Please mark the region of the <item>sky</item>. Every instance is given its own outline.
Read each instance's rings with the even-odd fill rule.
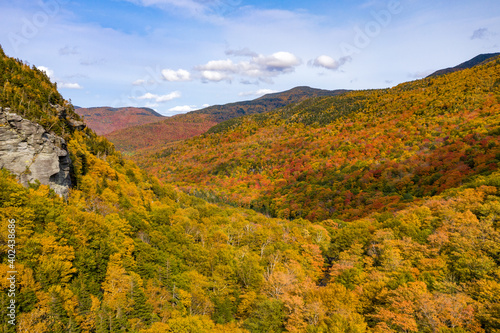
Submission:
[[[253,99],[268,93],[288,90],[298,85],[324,89],[368,89],[392,87],[400,83],[421,78],[439,69],[455,66],[479,54],[500,52],[500,2],[496,0],[366,0],[358,1],[336,0],[283,1],[271,0],[25,0],[4,1],[0,2],[0,44],[7,55],[23,60],[46,72],[66,99],[70,99],[75,106],[88,107],[107,106],[116,107],[131,106],[152,108],[161,114],[169,116],[213,105]]]

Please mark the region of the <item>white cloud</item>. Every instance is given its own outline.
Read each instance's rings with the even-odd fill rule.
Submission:
[[[154,94],[148,92],[148,93],[145,94],[141,96],[137,97],[137,99],[142,100],[151,99],[155,99],[159,96]]]
[[[337,70],[343,65],[347,62],[351,60],[351,57],[341,57],[338,61],[327,55],[321,55],[314,60],[309,62],[309,65],[316,67],[320,67],[325,68],[331,70]]]
[[[230,59],[222,60],[214,60],[210,61],[204,65],[196,66],[195,69],[201,72],[202,79],[215,82],[226,80],[230,81],[236,75],[258,78],[263,81],[269,81],[267,78],[276,76],[280,74],[293,72],[295,68],[302,63],[300,59],[290,52],[278,52],[267,56],[263,55],[258,55],[247,49],[245,51],[236,55],[241,56],[245,56],[250,57],[250,60],[236,63]],[[228,54],[234,54],[232,51]]]
[[[48,68],[49,67],[41,66],[36,67],[41,71],[45,72],[48,77],[52,79],[54,75],[54,71]]]
[[[277,91],[269,89],[259,89],[261,90],[253,91],[243,92],[239,93],[239,96],[262,96],[267,94],[276,93]]]
[[[76,83],[62,82],[58,82],[58,88],[75,89],[82,89],[83,87],[79,85],[81,84]]]
[[[153,103],[163,103],[181,97],[181,93],[179,91],[175,91],[173,92],[168,94],[162,95],[158,95],[150,93],[149,92],[141,96],[137,97],[137,99],[142,100],[150,100],[155,102]]]
[[[281,70],[286,71],[292,69],[296,66],[300,65],[301,61],[296,56],[291,53],[287,52],[278,52],[268,56],[259,55],[252,60],[258,64],[272,71],[276,70],[281,71]]]
[[[184,112],[182,113],[193,111],[199,109],[194,105],[186,105],[182,106],[178,106],[168,109],[168,111],[179,112]]]
[[[319,67],[323,67],[329,69],[336,69],[338,66],[337,62],[332,57],[325,55],[321,55],[314,60],[313,65]]]
[[[159,103],[166,102],[172,100],[176,98],[180,98],[181,97],[181,93],[177,91],[169,94],[159,96],[154,100]]]
[[[219,82],[223,80],[231,80],[231,77],[228,75],[222,72],[207,70],[201,73],[203,79],[206,80],[214,82]]]
[[[163,78],[167,81],[173,82],[180,81],[190,81],[191,79],[191,75],[187,70],[181,69],[177,70],[177,71],[170,69],[163,69],[161,73],[162,73]]]
[[[238,65],[235,64],[229,59],[225,60],[217,60],[209,61],[206,65],[198,66],[197,67],[198,70],[209,71],[220,71],[233,72],[237,72],[238,70]]]

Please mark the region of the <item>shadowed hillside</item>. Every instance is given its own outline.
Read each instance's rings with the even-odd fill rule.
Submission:
[[[325,96],[333,96],[345,93],[348,90],[326,90],[316,89],[303,86],[305,87],[297,87],[284,92],[268,94],[250,101],[239,102],[222,105],[217,105],[191,112],[197,114],[209,114],[217,123],[230,119],[246,115],[263,113],[291,104],[299,102],[311,98]]]
[[[465,69],[468,69],[481,64],[490,60],[494,58],[499,55],[500,55],[500,53],[493,53],[489,54],[482,54],[475,57],[465,62],[454,67],[452,67],[436,71],[427,77],[430,77],[442,75],[443,75],[458,71]]]
[[[84,117],[86,124],[99,135],[105,135],[111,132],[134,126],[142,125],[147,123],[156,122],[161,120],[165,117],[149,108],[124,107],[120,108],[102,107],[93,107],[91,108],[79,108],[75,110],[80,116]]]
[[[344,90],[338,90],[332,91],[316,89],[308,87],[297,87],[290,90],[279,93],[269,94],[253,100],[208,107],[203,109],[167,118],[161,122],[157,122],[136,127],[131,127],[116,131],[107,135],[108,139],[114,143],[121,152],[132,153],[144,149],[151,150],[158,149],[168,143],[202,134],[218,123],[231,119],[246,115],[264,113],[283,106],[299,102],[311,98],[321,96],[332,96],[341,94],[347,92]]]

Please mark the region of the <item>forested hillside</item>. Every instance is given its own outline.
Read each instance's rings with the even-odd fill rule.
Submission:
[[[149,123],[161,121],[166,118],[149,108],[123,107],[119,108],[105,107],[93,107],[91,108],[79,108],[74,111],[84,118],[87,125],[99,135],[105,135],[115,131],[134,126],[138,126]]]
[[[283,218],[305,218],[312,221],[319,221],[330,218],[354,219],[366,216],[372,212],[395,211],[423,198],[463,184],[475,174],[488,174],[497,169],[500,161],[500,59],[485,65],[443,76],[405,83],[390,89],[351,92],[340,96],[312,99],[264,114],[232,119],[213,127],[208,134],[169,147],[152,155],[143,154],[138,160],[141,165],[168,182],[174,182],[189,192],[216,201],[229,202]]]
[[[287,91],[267,94],[261,97],[252,100],[212,106],[191,112],[193,114],[206,114],[210,115],[212,119],[218,123],[241,116],[266,113],[275,109],[281,107],[306,100],[315,97],[340,95],[348,91],[346,90],[324,90],[304,86],[293,88]]]
[[[176,141],[188,139],[204,133],[217,124],[208,114],[198,114],[188,113],[172,116],[164,120],[139,126],[135,126],[112,132],[106,135],[106,138],[112,142],[119,151],[128,154],[133,154],[139,151],[148,151],[160,149]]]
[[[10,221],[16,220],[15,244],[17,279],[17,326],[8,324],[9,281],[3,278],[2,285],[0,327],[6,332],[44,332],[239,332],[245,327],[282,327],[285,319],[283,305],[266,293],[265,275],[292,268],[297,275],[294,284],[318,280],[322,274],[323,258],[321,254],[328,246],[328,233],[324,228],[305,221],[292,222],[268,218],[249,210],[219,207],[160,184],[153,178],[122,157],[106,139],[97,136],[89,129],[68,131],[62,119],[51,115],[52,109],[46,98],[67,106],[68,112],[72,113],[72,106],[65,102],[44,74],[2,54],[2,62],[10,66],[1,73],[11,91],[2,88],[2,104],[34,120],[48,119],[45,124],[64,132],[73,163],[74,186],[66,202],[45,186],[33,183],[27,190],[3,169],[0,173],[0,230],[2,261],[0,268],[5,278],[12,262],[7,256]],[[270,307],[276,310],[276,317],[262,318]],[[45,89],[38,93],[39,84]]]
[[[439,70],[429,75],[429,77],[443,75],[458,71],[465,69],[471,68],[481,64],[489,61],[500,55],[500,53],[492,53],[488,54],[481,54],[473,58],[454,67],[447,68]]]
[[[76,125],[80,125],[80,117],[74,112],[74,108],[58,93],[56,84],[52,83],[45,73],[39,70],[34,66],[31,67],[21,61],[6,56],[0,46],[0,106],[6,108],[11,108],[17,112],[21,116],[39,124],[64,138],[68,137],[75,129]]]
[[[32,118],[42,120],[65,135],[73,163],[74,187],[65,201],[45,186],[36,183],[25,189],[6,171],[0,169],[0,224],[1,264],[0,328],[4,332],[129,332],[150,333],[173,332],[473,332],[500,332],[500,269],[499,197],[500,175],[489,156],[499,133],[492,133],[498,102],[495,88],[496,72],[487,67],[470,74],[468,82],[479,91],[468,95],[457,89],[457,99],[469,99],[473,112],[455,111],[471,121],[472,165],[461,187],[439,190],[439,194],[412,202],[408,198],[405,208],[397,212],[364,212],[365,217],[348,221],[329,218],[314,223],[302,218],[271,218],[249,209],[217,205],[179,191],[169,184],[163,184],[115,151],[113,145],[88,129],[68,127],[47,103],[47,95],[73,112],[44,74],[2,54],[1,61],[9,64],[9,71],[2,70],[3,80],[11,86],[12,95],[0,86],[1,104]],[[285,136],[305,128],[311,139],[304,146],[288,137],[290,155],[313,146],[312,139],[318,135],[318,149],[327,149],[323,156],[333,156],[335,150],[347,164],[348,151],[325,145],[317,133],[327,127],[329,136],[343,138],[361,163],[361,135],[355,136],[357,132],[373,130],[365,124],[368,118],[374,126],[381,117],[395,117],[396,130],[381,128],[385,136],[379,140],[394,148],[384,150],[387,160],[403,146],[410,156],[417,155],[418,149],[405,145],[406,134],[418,129],[405,127],[405,119],[423,119],[389,109],[369,107],[377,95],[381,106],[410,103],[396,92],[412,94],[419,82],[398,87],[394,92],[361,92],[345,97],[353,102],[339,111],[324,113],[325,124],[313,121],[317,103],[338,103],[328,99],[301,104],[302,116],[293,116],[288,108],[261,118],[242,119],[241,125],[185,143],[186,147],[205,144],[207,153],[212,153],[211,139],[232,154],[230,143],[246,147],[243,140],[267,128],[251,151],[256,154],[270,153],[264,133]],[[437,99],[434,110],[441,132],[428,142],[428,151],[437,151],[461,138],[448,121],[459,119],[443,115],[455,105],[451,100],[447,108]],[[16,265],[16,326],[8,323],[10,281],[5,278],[12,269],[9,265]],[[15,262],[8,258],[10,227],[15,219]],[[222,152],[218,158],[211,155],[213,165],[226,163]],[[374,133],[365,139],[381,147]],[[429,137],[438,130],[429,122]],[[220,171],[229,179],[231,168]],[[273,123],[284,125],[282,133]]]
[[[303,101],[310,98],[322,96],[333,96],[343,94],[347,90],[324,90],[307,87],[297,87],[287,91],[276,93],[268,94],[253,100],[212,106],[183,114],[175,115],[159,122],[130,127],[115,131],[106,135],[109,140],[113,142],[120,151],[129,154],[134,154],[143,150],[149,151],[164,148],[173,142],[190,138],[205,133],[213,126],[221,122],[246,115],[259,114],[267,112],[280,107]],[[98,128],[102,125],[89,124],[91,128]]]

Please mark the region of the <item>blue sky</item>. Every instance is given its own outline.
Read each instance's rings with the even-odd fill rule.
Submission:
[[[391,87],[399,83],[420,78],[438,69],[456,65],[481,53],[500,52],[500,3],[496,0],[458,1],[400,0],[330,1],[184,0],[19,0],[0,2],[0,43],[7,54],[24,60],[46,71],[64,96],[78,106],[148,106],[165,115],[181,113],[211,105],[253,99],[269,92],[282,91],[302,85],[325,89],[359,89]]]

